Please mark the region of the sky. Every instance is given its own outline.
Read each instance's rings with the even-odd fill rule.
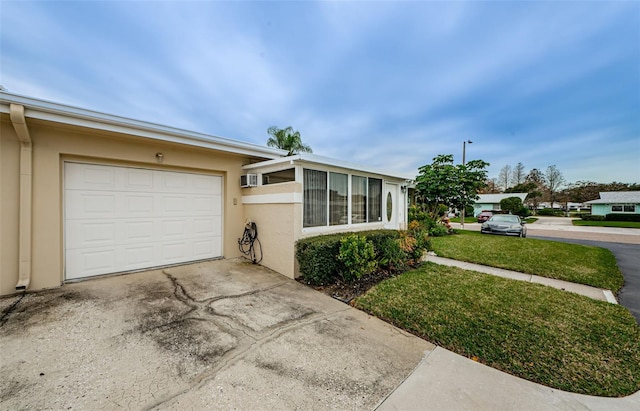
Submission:
[[[463,141],[467,141],[466,160],[480,159],[490,163],[488,177],[498,177],[501,167],[523,163],[526,172],[555,165],[568,183],[580,181],[640,183],[640,1],[225,1],[0,1],[0,84],[11,93],[266,146],[268,126],[293,127],[316,154],[412,176],[439,154],[452,154],[456,163],[462,162]]]

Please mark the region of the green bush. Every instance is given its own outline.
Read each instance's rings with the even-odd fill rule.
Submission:
[[[515,197],[511,197],[505,198],[500,201],[500,206],[501,210],[507,213],[517,214],[523,207],[522,201],[519,197],[513,196]]]
[[[563,210],[558,209],[544,208],[546,209],[538,210],[537,214],[541,216],[563,216],[564,214]]]
[[[374,261],[383,268],[393,272],[397,272],[417,263],[426,249],[431,249],[427,229],[415,220],[409,224],[409,230],[405,231],[389,230],[373,230],[358,232],[358,236],[364,236],[373,245],[374,253]],[[306,238],[298,241],[296,247],[296,256],[303,281],[312,285],[325,285],[333,283],[346,271],[346,266],[338,257],[340,253],[340,240],[355,233],[349,232]]]
[[[375,258],[375,250],[372,242],[368,240],[366,236],[361,236],[357,234],[350,234],[340,240],[340,247],[337,259],[342,263],[343,267],[341,271],[342,276],[345,281],[351,282],[373,272],[377,267],[377,262]]]
[[[379,248],[376,253],[379,266],[392,272],[401,271],[407,266],[408,255],[402,247],[400,239],[394,239],[386,236],[382,241]]]
[[[603,221],[605,220],[605,216],[597,215],[585,214],[581,216],[581,219],[585,221]]]
[[[514,214],[515,214],[521,217],[525,218],[532,215],[531,211],[526,207],[524,206],[514,212]]]
[[[435,237],[439,237],[447,235],[450,231],[442,224],[438,224],[434,226],[430,228],[429,227],[428,234],[431,236]]]
[[[343,235],[338,234],[313,237],[299,240],[296,247],[296,255],[299,265],[299,269],[304,281],[309,284],[316,285],[323,285],[333,283],[335,275],[340,269],[339,262],[336,258],[339,253],[340,247],[340,240]]]
[[[605,219],[608,221],[623,221],[640,222],[640,214],[622,214],[610,213],[612,214],[607,214]]]

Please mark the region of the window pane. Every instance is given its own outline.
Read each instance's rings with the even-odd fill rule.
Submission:
[[[373,222],[382,221],[381,208],[382,210],[382,180],[380,179],[368,178],[368,197],[369,201],[368,208],[368,222]]]
[[[612,212],[621,212],[623,211],[623,207],[620,205],[613,205],[612,208]]]
[[[290,182],[295,181],[295,169],[291,169],[283,170],[270,173],[263,174],[263,185],[274,184],[285,182]]]
[[[329,224],[331,225],[348,224],[348,177],[346,174],[336,173],[330,173],[329,210],[330,219]]]
[[[352,176],[352,193],[351,197],[352,205],[352,224],[362,223],[366,222],[367,187],[367,177]]]
[[[635,211],[635,205],[624,205],[624,212],[629,212],[634,213]]]
[[[322,226],[327,224],[327,173],[319,171],[304,169],[304,186],[303,207],[304,211],[303,224],[304,227]]]

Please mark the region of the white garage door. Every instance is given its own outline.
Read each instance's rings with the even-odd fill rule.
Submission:
[[[222,177],[197,174],[78,163],[65,163],[64,185],[65,239],[65,279],[74,279],[104,274],[122,272],[222,256],[221,238],[222,234]]]

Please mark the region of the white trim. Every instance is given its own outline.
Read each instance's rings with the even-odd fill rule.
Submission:
[[[242,196],[242,204],[285,204],[302,203],[302,193],[280,193],[276,194],[262,194]]]
[[[317,169],[318,164],[323,168],[318,171],[333,171],[344,172],[344,170],[350,171],[350,174],[356,173],[360,173],[376,175],[384,178],[393,179],[400,181],[408,181],[413,179],[413,177],[372,167],[350,163],[330,158],[306,153],[250,164],[243,166],[243,170],[250,170],[259,169],[265,167],[270,167],[282,164],[313,165],[305,168]]]

